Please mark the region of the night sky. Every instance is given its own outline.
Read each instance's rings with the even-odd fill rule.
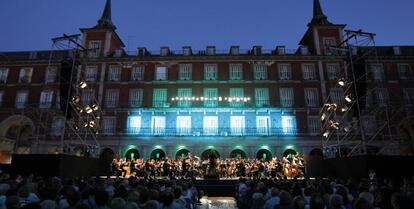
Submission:
[[[243,49],[248,49],[255,45],[261,45],[266,49],[273,49],[277,45],[285,45],[289,48],[296,48],[300,39],[303,35],[312,16],[312,0],[162,0],[112,0],[112,15],[113,21],[118,28],[117,32],[127,46],[126,50],[133,51],[140,46],[144,46],[151,50],[159,50],[159,46],[168,46],[174,50],[180,50],[182,46],[191,46],[195,49],[204,49],[206,45],[215,45],[219,49],[227,50],[232,45],[239,45]],[[45,50],[51,49],[51,38],[62,35],[80,33],[78,28],[85,28],[94,26],[101,15],[105,2],[104,0],[0,0],[0,7],[0,51]],[[324,11],[331,22],[341,24],[348,24],[348,29],[363,29],[377,34],[376,41],[378,45],[414,45],[414,0],[321,0]]]

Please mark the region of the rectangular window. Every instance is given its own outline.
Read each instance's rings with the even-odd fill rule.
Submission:
[[[282,130],[283,134],[287,135],[288,134],[293,134],[295,133],[296,121],[295,116],[282,116]]]
[[[54,136],[61,136],[64,126],[64,123],[65,121],[64,117],[54,117],[51,125],[51,134]]]
[[[48,67],[46,70],[46,74],[45,83],[54,83],[56,79],[57,75],[57,67]]]
[[[293,88],[281,88],[279,89],[280,97],[280,103],[282,107],[293,107],[294,103],[294,93]]]
[[[289,64],[280,64],[278,65],[279,71],[279,79],[282,80],[291,80],[292,78],[291,65]]]
[[[255,101],[256,107],[268,107],[270,103],[269,100],[269,93],[268,88],[255,88]]]
[[[152,118],[151,127],[152,131],[152,135],[163,135],[165,134],[165,130],[166,124],[165,116],[153,116]]]
[[[230,88],[229,90],[229,94],[231,101],[229,99],[229,103],[230,107],[243,107],[244,105],[244,100],[243,102],[244,94],[244,89],[242,88]]]
[[[327,64],[327,75],[329,80],[334,81],[338,80],[340,77],[340,65],[338,64]]]
[[[385,79],[384,70],[384,66],[381,64],[371,64],[371,68],[372,78],[374,80],[380,81]]]
[[[178,135],[190,135],[191,133],[191,116],[177,116],[176,127],[177,131],[176,129]]]
[[[16,95],[16,101],[15,99],[16,104],[15,104],[17,109],[22,109],[26,107],[28,98],[28,93],[30,92],[26,91],[18,91]]]
[[[167,80],[168,76],[168,68],[165,66],[158,66],[156,67],[155,80]]]
[[[84,89],[82,93],[82,97],[81,101],[83,104],[84,105],[90,105],[95,99],[95,94],[94,89]]]
[[[153,107],[168,107],[167,100],[167,89],[162,88],[157,89],[159,88],[153,90]]]
[[[217,80],[217,64],[204,64],[204,79],[207,80]]]
[[[141,129],[141,116],[129,116],[128,119],[128,133],[133,134],[139,134]]]
[[[302,65],[302,69],[303,79],[306,80],[316,80],[316,76],[315,65],[313,64],[304,64]]]
[[[19,83],[30,83],[32,78],[33,68],[23,68],[20,70],[19,77]]]
[[[267,80],[268,77],[267,72],[267,65],[259,64],[255,64],[254,67],[254,79],[257,80]]]
[[[109,67],[109,71],[108,80],[111,81],[119,81],[121,77],[121,66],[117,65],[110,65]]]
[[[129,96],[130,106],[133,107],[141,107],[143,103],[143,89],[131,89],[130,92]]]
[[[232,135],[237,135],[239,136],[244,135],[245,131],[245,117],[243,116],[231,116],[230,119],[231,136]]]
[[[3,105],[4,93],[4,91],[0,91],[0,107],[4,106]]]
[[[260,135],[269,135],[270,133],[270,117],[268,116],[257,116],[256,119],[256,126],[257,134]]]
[[[242,80],[243,78],[243,65],[241,64],[230,64],[229,67],[229,76],[230,80]]]
[[[115,133],[116,118],[114,117],[104,117],[103,120],[102,129],[103,133],[107,135],[111,135]]]
[[[179,67],[179,80],[192,80],[192,64],[180,64]]]
[[[305,88],[304,90],[306,106],[309,107],[317,107],[319,105],[319,101],[318,90],[317,88]]]
[[[203,121],[203,134],[206,135],[218,135],[218,116],[204,116]]]
[[[134,66],[131,71],[131,80],[134,81],[139,81],[144,80],[144,75],[145,67],[141,65],[139,66]]]
[[[388,103],[388,97],[389,99],[388,90],[385,88],[377,88],[379,89],[375,89],[375,95],[376,103],[381,106],[386,106]]]
[[[332,49],[331,51],[330,47],[335,47],[337,46],[336,41],[336,39],[332,37],[330,38],[324,38],[323,41],[325,52],[325,54],[329,55],[332,54]]]
[[[344,100],[344,92],[342,88],[331,88],[330,91],[330,97],[331,101],[337,104],[342,104]]]
[[[97,66],[87,66],[85,72],[85,80],[91,82],[95,82],[97,79]]]
[[[118,106],[119,90],[117,89],[108,89],[106,92],[105,103],[105,107],[108,108],[114,108]]]
[[[320,134],[321,130],[321,125],[320,120],[318,116],[308,116],[307,123],[308,121],[308,133],[311,134],[315,135]]]
[[[218,105],[217,99],[218,97],[218,89],[216,88],[204,88],[204,107],[217,107]]]
[[[414,88],[405,88],[403,89],[403,93],[404,103],[407,105],[414,105]]]
[[[408,64],[398,64],[398,70],[399,78],[402,80],[412,79],[413,77],[411,69],[411,66]]]
[[[7,83],[7,81],[9,70],[8,68],[0,68],[0,83]]]
[[[53,91],[51,90],[45,90],[47,91],[42,91],[40,97],[40,102],[39,107],[42,108],[50,108],[52,105],[53,95]]]
[[[101,41],[97,40],[93,40],[95,41],[90,41],[89,43],[88,52],[88,56],[91,58],[95,58],[99,57],[101,49]]]
[[[178,89],[178,93],[179,101],[177,103],[178,107],[191,107],[192,101],[192,89],[190,88],[180,88]]]

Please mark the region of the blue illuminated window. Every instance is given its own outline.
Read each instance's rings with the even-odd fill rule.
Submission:
[[[177,104],[178,104],[178,107],[191,107],[192,101],[192,89],[190,88],[179,88],[178,90],[178,94],[179,100]]]
[[[256,126],[257,134],[260,135],[269,135],[270,133],[270,117],[268,116],[257,116],[256,119]]]
[[[281,88],[279,89],[280,97],[280,103],[282,107],[292,107],[294,103],[294,93],[293,88]]]
[[[203,120],[203,134],[206,135],[218,135],[218,116],[205,116]]]
[[[138,134],[140,132],[141,126],[141,116],[129,116],[128,121],[128,132],[134,134]]]
[[[282,116],[282,128],[283,134],[293,134],[295,132],[296,122],[295,116]]]
[[[177,116],[177,124],[176,122],[177,134],[180,135],[190,135],[191,133],[191,116]]]
[[[166,121],[164,116],[153,116],[152,119],[151,124],[152,134],[155,135],[164,135],[165,133]]]
[[[255,88],[255,99],[256,107],[268,107],[269,105],[269,95],[268,88]]]
[[[230,119],[231,136],[232,135],[244,135],[245,129],[245,117],[243,116],[231,116]]]
[[[242,107],[244,106],[244,102],[240,99],[238,99],[244,97],[244,89],[242,88],[230,88],[229,96],[233,100],[229,101],[230,106],[233,107]]]
[[[167,89],[161,88],[159,89],[157,88],[153,90],[153,107],[168,107],[167,100]]]
[[[204,91],[204,106],[207,107],[217,107],[218,105],[217,99],[218,97],[218,89],[216,88],[205,88]]]

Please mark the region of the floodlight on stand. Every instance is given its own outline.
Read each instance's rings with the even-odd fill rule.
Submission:
[[[328,129],[327,132],[326,130],[323,134],[323,137],[328,138],[328,137],[330,133]]]
[[[90,106],[86,106],[88,107],[84,107],[86,108],[84,109],[87,114],[89,114],[93,112],[93,110]]]
[[[324,121],[327,116],[326,113],[322,113],[321,118],[320,117],[321,121]]]
[[[92,111],[98,111],[99,110],[99,106],[97,104],[93,104],[91,108],[94,110]]]
[[[344,106],[341,108],[341,112],[345,112],[349,110],[349,107],[348,106]]]
[[[346,84],[346,82],[344,78],[342,78],[338,80],[338,84],[341,86],[345,86]]]
[[[331,120],[329,122],[331,127],[337,130],[339,129],[339,122],[338,122]]]
[[[352,96],[353,95],[347,95],[346,94],[345,99],[348,103],[351,103],[353,101]]]
[[[87,83],[83,81],[79,83],[79,86],[82,90],[83,89],[87,87]]]
[[[73,96],[71,99],[72,102],[75,103],[79,103],[80,101],[80,96],[76,95],[77,96]]]

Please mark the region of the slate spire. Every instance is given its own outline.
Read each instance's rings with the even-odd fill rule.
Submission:
[[[95,28],[106,29],[116,29],[116,28],[112,21],[111,14],[111,0],[107,0],[105,6],[104,10],[101,17],[98,21],[98,23],[95,27]]]
[[[328,25],[332,24],[327,19],[327,17],[323,12],[320,2],[320,0],[314,0],[313,7],[313,17],[311,23],[310,21],[310,25]]]

